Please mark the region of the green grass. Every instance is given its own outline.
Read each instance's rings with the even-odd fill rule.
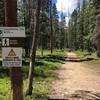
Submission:
[[[100,67],[100,60],[93,60],[91,61],[86,61],[87,64],[97,64],[98,66],[98,63]]]
[[[78,50],[73,52],[78,56],[76,57],[83,57],[85,53],[86,54],[88,52],[85,51],[83,52]]]
[[[84,51],[83,52],[78,50],[79,51],[74,51],[74,53],[78,56],[76,57],[81,57],[79,58],[83,57],[85,57],[83,56],[89,53],[90,52]],[[87,57],[97,58],[96,53],[90,53],[92,54]]]
[[[43,59],[36,59],[35,73],[34,75],[33,90],[32,96],[29,96],[25,97],[25,100],[48,100],[47,97],[50,92],[50,86],[52,81],[57,79],[58,77],[57,78],[57,73],[55,71],[59,69],[61,64],[64,62],[62,60],[52,59],[52,56],[51,58]],[[11,88],[10,83],[10,79],[8,75],[9,75],[9,70],[7,69],[3,69],[5,68],[0,67],[0,73],[1,71],[0,76],[0,100],[11,100],[11,91],[10,86]],[[29,64],[28,62],[23,64],[25,65],[22,67],[24,86],[24,94],[25,96],[25,92],[27,88],[28,80],[27,81],[28,73]],[[61,57],[65,56],[65,52],[64,51],[56,50],[53,55],[58,56],[63,56]],[[46,55],[50,54],[49,51],[46,51],[45,54]]]
[[[10,82],[9,78],[5,78],[7,77],[4,78],[0,78],[0,100],[10,100],[10,92],[11,94],[10,87]]]
[[[50,54],[50,50],[44,50],[44,53],[42,54],[46,55]],[[36,55],[41,55],[41,50],[40,49],[36,51]]]
[[[64,50],[60,50],[56,49],[54,50],[52,55],[53,55],[66,56],[65,51]],[[45,56],[46,55],[50,55],[50,53],[51,55],[50,50],[44,50],[43,56],[44,55]],[[37,50],[36,54],[39,55],[41,55],[41,50]]]
[[[75,53],[77,56],[78,57],[81,59],[85,59],[87,58],[83,56],[86,54],[88,54],[88,52],[84,51],[84,52],[77,50],[79,51],[75,51]],[[90,64],[98,64],[96,65],[100,64],[100,60],[92,60],[88,61],[85,61],[85,63]],[[96,53],[92,53],[92,54],[86,57],[90,58],[97,58]]]

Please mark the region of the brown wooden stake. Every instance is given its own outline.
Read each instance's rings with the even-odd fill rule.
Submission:
[[[12,96],[12,100],[23,100],[23,83],[21,69],[20,67],[15,67],[17,68],[12,67],[14,68],[11,68],[11,82]],[[7,27],[16,27],[17,25],[17,0],[5,0],[5,23]]]

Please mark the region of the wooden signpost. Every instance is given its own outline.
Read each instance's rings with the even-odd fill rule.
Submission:
[[[10,68],[11,82],[12,96],[12,100],[23,100],[23,85],[22,74],[21,69],[22,63],[21,65],[22,61],[22,50],[21,46],[24,44],[20,44],[22,40],[23,43],[23,39],[19,39],[25,37],[25,28],[20,28],[15,26],[17,26],[17,0],[5,0],[5,21],[6,27],[1,27],[0,30],[0,46],[2,46],[3,64],[3,66],[9,67]]]

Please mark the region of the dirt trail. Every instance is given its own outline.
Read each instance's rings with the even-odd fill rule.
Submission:
[[[62,65],[62,66],[58,72],[59,78],[59,80],[54,81],[52,85],[52,91],[51,98],[61,99],[74,100],[100,100],[100,68],[98,68],[98,67],[94,69],[93,67],[95,66],[91,66],[87,64],[85,64],[81,62],[64,62],[66,63]],[[68,58],[74,57],[75,59],[76,55],[75,54],[71,52],[72,53],[68,53]]]

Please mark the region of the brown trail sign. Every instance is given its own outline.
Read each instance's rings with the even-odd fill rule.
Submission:
[[[21,37],[12,37],[10,38],[6,37],[4,38],[0,38],[0,47],[23,47],[24,49],[25,43],[24,45],[25,41],[25,38]]]

